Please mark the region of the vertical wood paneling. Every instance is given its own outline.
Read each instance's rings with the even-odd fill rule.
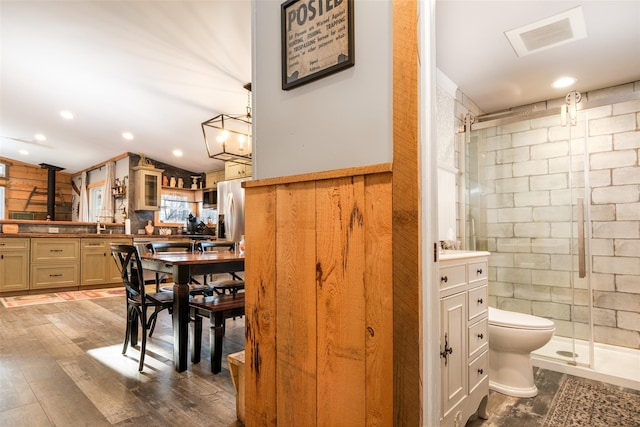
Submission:
[[[364,281],[365,260],[364,255],[364,176],[320,181],[316,186],[317,260],[316,270],[318,335],[318,426],[354,426],[365,425],[365,398],[364,394],[365,374],[365,314]]]
[[[246,224],[245,228],[246,240],[245,266],[246,280],[245,310],[246,314],[245,347],[245,421],[247,427],[277,425],[276,386],[276,272],[275,264],[276,256],[276,203],[275,188],[270,186],[247,189],[245,210]]]
[[[418,134],[419,114],[418,83],[418,47],[417,38],[418,8],[416,0],[395,0],[393,4],[393,209],[393,231],[394,329],[394,425],[400,427],[421,425],[422,382],[428,379],[422,379],[420,329],[420,267],[419,162],[420,156]]]
[[[391,178],[390,174],[376,174],[365,177],[365,263],[366,339],[366,426],[391,426],[393,421],[393,388],[388,386],[393,381],[393,270],[388,258],[392,240],[392,198],[389,189]]]
[[[246,195],[247,279],[246,384],[246,425],[250,427],[267,425],[290,426],[388,426],[393,423],[394,380],[393,271],[391,260],[392,228],[392,176],[390,172],[357,173],[352,175],[342,170],[342,175],[332,178],[313,176],[288,182],[276,182],[248,187]]]
[[[278,426],[316,426],[316,328],[315,249],[316,245],[315,210],[315,182],[305,182],[277,186],[276,270],[277,280],[277,362]]]

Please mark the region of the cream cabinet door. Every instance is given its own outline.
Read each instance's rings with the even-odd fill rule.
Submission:
[[[0,292],[4,292],[22,290],[27,290],[29,287],[29,272],[28,251],[7,251],[5,252],[0,252]]]
[[[440,357],[441,365],[441,387],[442,399],[441,416],[446,417],[467,394],[467,374],[466,323],[467,312],[466,303],[466,294],[462,292],[441,299],[440,309],[441,316]]]

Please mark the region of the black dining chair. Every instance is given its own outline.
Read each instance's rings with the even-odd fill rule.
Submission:
[[[173,293],[164,292],[146,293],[142,266],[138,250],[134,245],[116,244],[110,244],[110,249],[119,271],[126,291],[127,317],[126,332],[123,347],[122,354],[126,354],[129,343],[133,346],[137,345],[138,335],[138,326],[142,326],[141,336],[142,340],[140,350],[139,371],[143,371],[146,348],[147,330],[151,337],[157,317],[162,310],[167,309],[172,313],[173,301]],[[153,311],[149,317],[147,312],[150,307]]]
[[[205,281],[213,290],[217,295],[222,295],[228,292],[233,295],[237,294],[241,290],[245,289],[245,283],[242,277],[237,274],[238,272],[227,273],[232,277],[229,279],[219,280],[208,283],[205,276]],[[212,250],[219,248],[227,248],[227,250],[235,250],[235,242],[198,241],[196,246],[198,251],[203,252],[203,251]]]
[[[184,242],[153,242],[146,245],[147,249],[153,254],[161,252],[179,251],[192,252],[195,250],[195,246],[193,242],[182,241]],[[208,286],[206,282],[206,279],[201,283],[193,277],[190,277],[189,291],[190,295],[211,295],[213,291],[212,287]],[[160,283],[166,283],[166,274],[157,272],[156,271],[155,276],[156,292],[172,292],[172,285],[167,284],[161,287]]]

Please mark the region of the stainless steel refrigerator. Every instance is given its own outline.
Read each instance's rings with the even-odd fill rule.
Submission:
[[[252,178],[242,178],[233,180],[218,182],[217,187],[218,229],[220,231],[221,219],[220,215],[223,215],[225,235],[224,239],[230,241],[239,242],[244,234],[244,190],[241,186],[241,183]],[[221,237],[219,233],[218,238]]]

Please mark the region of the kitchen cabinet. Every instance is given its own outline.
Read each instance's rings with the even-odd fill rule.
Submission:
[[[103,238],[83,238],[81,241],[81,279],[80,286],[103,285],[123,282],[115,262],[111,254],[110,247],[110,243],[125,244],[132,244],[132,239],[116,239],[112,240]]]
[[[229,180],[243,178],[252,176],[252,166],[248,165],[231,162],[225,162],[225,180]]]
[[[224,181],[226,178],[226,173],[225,168],[221,170],[217,170],[206,172],[206,178],[205,180],[206,188],[216,188],[219,181]]]
[[[160,210],[161,196],[162,174],[165,170],[145,167],[134,167],[135,183],[134,210]]]
[[[31,239],[31,266],[30,289],[37,289],[58,288],[63,287],[78,286],[80,267],[80,238],[51,238],[35,238]]]
[[[487,282],[488,252],[464,252],[452,256],[442,255],[440,263],[440,349],[441,373],[441,426],[464,426],[471,415],[477,412],[481,418],[487,419],[486,407],[489,393],[488,380],[488,287]]]
[[[29,288],[29,252],[30,242],[28,238],[0,238],[0,292],[4,292],[26,290]]]

